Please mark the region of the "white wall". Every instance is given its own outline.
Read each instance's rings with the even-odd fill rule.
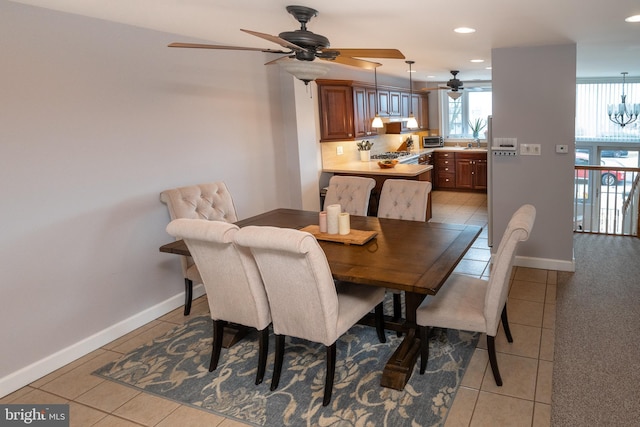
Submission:
[[[492,53],[493,107],[493,138],[517,138],[518,144],[541,144],[541,156],[492,157],[493,174],[492,183],[493,238],[495,251],[512,213],[522,204],[530,203],[537,207],[537,217],[530,239],[519,248],[518,255],[531,267],[565,270],[573,270],[573,239],[572,226],[576,64],[576,45],[565,45],[494,49]],[[569,145],[569,154],[559,154],[554,151],[557,144]]]
[[[0,193],[2,220],[0,287],[1,396],[146,321],[182,304],[184,290],[177,257],[157,251],[160,245],[171,240],[164,230],[169,218],[157,195],[164,189],[221,179],[227,183],[232,193],[241,219],[277,207],[301,207],[303,196],[291,197],[290,175],[299,175],[300,164],[319,162],[313,153],[291,165],[282,153],[299,142],[283,136],[297,125],[281,113],[280,69],[262,65],[272,58],[258,53],[216,52],[166,48],[175,36],[27,6],[0,0],[0,54],[3,59],[0,83]]]

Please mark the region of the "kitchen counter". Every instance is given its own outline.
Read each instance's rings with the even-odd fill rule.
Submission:
[[[380,168],[376,160],[373,160],[368,162],[357,161],[345,162],[327,167],[323,168],[323,172],[332,173],[377,175],[379,175],[406,177],[414,177],[424,173],[433,169],[433,165],[403,164],[397,163],[395,167],[386,169]]]

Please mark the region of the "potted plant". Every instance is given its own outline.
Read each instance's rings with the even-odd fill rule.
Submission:
[[[482,119],[478,118],[474,121],[469,121],[468,123],[470,128],[472,132],[473,138],[476,142],[479,142],[479,135],[482,130],[486,127],[486,122]]]
[[[361,161],[370,161],[370,152],[371,148],[373,145],[373,143],[367,140],[365,141],[361,141],[357,142],[358,151],[360,152],[360,157]]]

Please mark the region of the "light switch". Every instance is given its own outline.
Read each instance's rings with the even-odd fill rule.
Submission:
[[[343,146],[337,146],[336,153],[338,155],[343,155]]]
[[[541,155],[541,145],[539,144],[520,144],[520,154],[523,155]]]

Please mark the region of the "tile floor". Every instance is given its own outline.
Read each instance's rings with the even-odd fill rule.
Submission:
[[[556,272],[516,267],[509,295],[509,317],[514,343],[508,344],[501,330],[496,339],[499,365],[504,384],[501,388],[496,386],[489,365],[485,338],[481,337],[444,426],[550,426],[551,385],[553,362],[555,308]],[[156,426],[160,427],[181,426],[201,426],[234,427],[244,424],[182,405],[92,376],[91,372],[137,347],[162,334],[185,321],[181,307],[13,393],[0,399],[0,403],[70,403],[71,426]],[[433,191],[433,221],[464,223],[486,226],[487,221],[486,196],[481,194]],[[456,273],[487,277],[490,254],[485,229],[457,268]],[[205,298],[201,297],[193,303],[192,315],[207,313],[208,309]]]

